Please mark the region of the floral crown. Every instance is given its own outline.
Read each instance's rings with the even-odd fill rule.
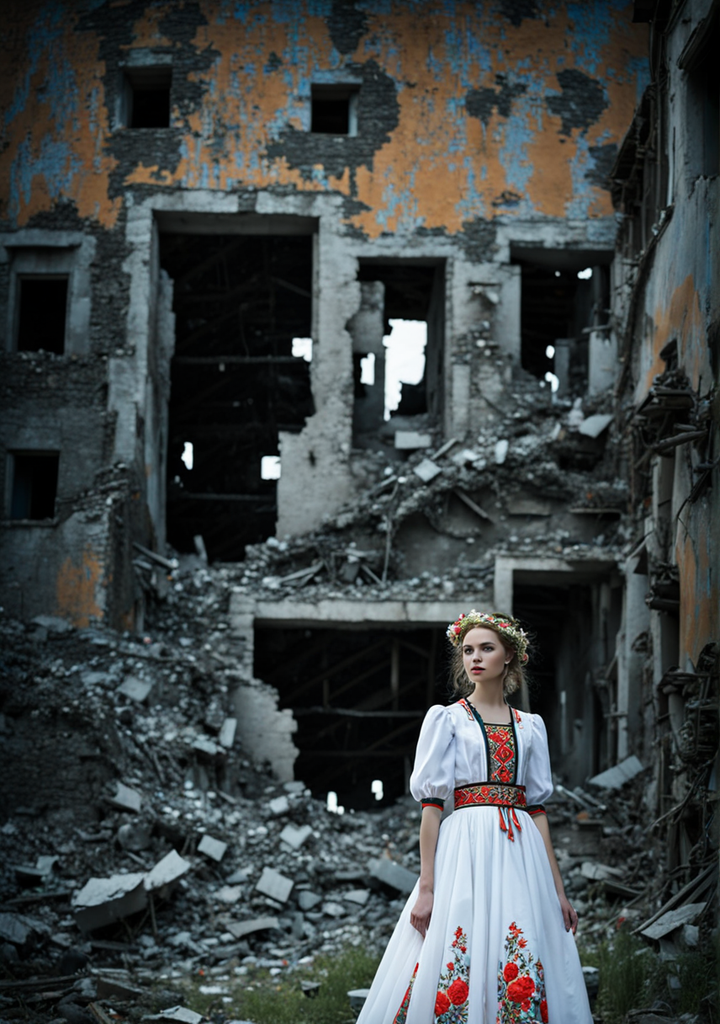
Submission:
[[[448,638],[455,648],[461,644],[466,633],[472,628],[486,625],[494,629],[514,649],[523,664],[528,660],[527,648],[528,644],[528,638],[525,632],[513,619],[500,614],[479,612],[473,609],[467,615],[461,614],[457,620],[449,625],[446,632]]]

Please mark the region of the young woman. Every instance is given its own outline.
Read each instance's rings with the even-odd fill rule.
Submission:
[[[453,673],[457,702],[447,707],[436,705],[428,711],[421,730],[410,790],[423,807],[420,831],[421,873],[385,952],[357,1024],[518,1024],[537,1020],[549,1024],[593,1024],[575,941],[577,915],[566,897],[551,841],[543,804],[553,790],[545,726],[539,716],[512,709],[504,699],[521,685],[528,646],[527,636],[511,616],[470,611],[448,627],[447,635],[454,648]],[[450,797],[455,811],[441,823],[444,804]]]

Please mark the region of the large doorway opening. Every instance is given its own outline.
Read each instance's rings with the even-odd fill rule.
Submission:
[[[172,362],[167,469],[167,535],[169,543],[181,552],[194,551],[198,534],[211,560],[242,560],[246,544],[260,542],[275,533],[277,480],[280,473],[278,431],[299,432],[313,411],[309,374],[312,328],[313,239],[311,234],[187,234],[175,231],[160,235],[160,264],[173,280],[176,345]]]
[[[355,371],[355,398],[353,432],[353,447],[376,450],[385,449],[390,453],[405,447],[408,436],[425,436],[439,425],[442,408],[442,375],[444,340],[445,261],[361,259],[358,275],[362,291],[362,307],[349,326],[352,335]],[[402,432],[404,440],[396,445],[398,431]]]
[[[287,628],[282,624],[273,628],[255,628],[255,675],[275,687],[280,696],[280,707],[292,710],[299,728],[293,739],[300,752],[295,765],[295,776],[304,781],[316,797],[325,801],[330,791],[342,807],[359,809],[384,806],[406,793],[422,719],[429,705],[446,702],[448,669],[442,630],[436,628],[345,630],[339,629]]]

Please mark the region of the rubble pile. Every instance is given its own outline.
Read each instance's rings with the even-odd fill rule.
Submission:
[[[239,672],[223,617],[233,579],[226,569],[211,569],[186,561],[171,582],[178,601],[165,615],[167,630],[145,635],[118,634],[102,628],[73,629],[60,620],[44,618],[27,625],[0,618],[3,656],[1,726],[8,776],[0,838],[0,953],[5,981],[0,984],[0,1018],[17,1019],[20,1012],[12,985],[22,986],[22,1014],[31,1009],[35,1020],[74,1019],[62,1007],[127,1003],[130,1017],[155,1005],[159,976],[180,978],[224,965],[271,964],[282,972],[320,952],[333,952],[348,942],[381,949],[417,876],[419,808],[408,797],[378,812],[333,814],[299,782],[274,783],[267,765],[252,764],[236,743],[230,695]],[[653,869],[638,836],[637,809],[614,797],[613,812],[620,823],[608,825],[603,804],[587,795],[569,794],[560,787],[552,809],[559,855],[570,893],[582,915],[585,941],[600,937],[619,918],[640,912],[623,908],[639,894]],[[22,773],[36,774],[24,788],[13,774],[13,762]],[[35,758],[27,757],[34,736]],[[210,617],[216,633],[206,634]]]

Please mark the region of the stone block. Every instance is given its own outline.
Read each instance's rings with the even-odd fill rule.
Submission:
[[[233,886],[227,885],[220,888],[215,894],[215,898],[221,902],[229,904],[235,904],[242,898],[243,892],[242,886],[238,885]]]
[[[230,749],[234,744],[237,727],[237,718],[233,717],[227,717],[223,722],[218,739],[219,744],[226,749]]]
[[[147,700],[153,688],[153,684],[147,680],[143,680],[130,676],[118,687],[116,692],[138,703],[142,703]]]
[[[219,863],[222,859],[227,849],[227,843],[204,834],[197,848],[199,853],[203,854],[213,860]]]
[[[302,911],[309,911],[316,907],[316,906],[323,901],[321,896],[309,890],[301,890],[298,892],[297,899],[298,905]]]
[[[191,867],[190,863],[182,858],[175,850],[171,850],[168,854],[155,864],[145,877],[145,887],[148,892],[160,890],[175,883],[189,871]]]
[[[280,834],[280,840],[288,844],[294,850],[298,850],[312,833],[312,829],[310,825],[305,825],[298,827],[291,824],[287,824]]]
[[[257,891],[281,903],[285,903],[289,897],[293,887],[293,881],[270,867],[265,867],[261,876],[255,887]]]
[[[237,922],[228,922],[227,929],[231,934],[237,940],[255,932],[278,928],[279,924],[278,917],[267,915],[253,919]]]
[[[321,909],[323,914],[330,917],[337,918],[345,916],[346,910],[340,903],[333,901],[325,901],[322,905]]]
[[[141,794],[120,782],[116,782],[116,793],[108,801],[115,807],[124,811],[139,812],[142,805],[142,798]]]
[[[74,910],[76,922],[83,932],[91,931],[122,919],[145,908],[147,904],[147,893],[144,886],[145,873],[120,874],[107,878],[91,878],[81,890],[73,896],[72,903]]]
[[[442,469],[430,459],[426,458],[413,468],[414,474],[418,476],[424,483],[428,483],[442,473]]]
[[[388,858],[383,857],[371,861],[368,866],[370,875],[378,881],[404,894],[409,894],[414,887],[418,876]]]
[[[287,796],[282,795],[275,798],[269,802],[268,806],[273,816],[281,816],[287,813],[290,809],[290,804]]]
[[[594,438],[598,437],[607,427],[612,422],[613,416],[610,414],[600,414],[598,413],[585,418],[578,427],[579,433]]]
[[[399,450],[414,450],[433,447],[433,440],[430,434],[413,431],[403,431],[399,430],[395,432],[394,447]]]
[[[215,742],[204,736],[197,736],[193,742],[192,747],[195,752],[209,758],[214,758],[219,754],[224,753],[224,749],[218,746]]]
[[[367,902],[371,892],[367,889],[355,889],[347,892],[343,894],[343,899],[356,904],[363,907]]]

